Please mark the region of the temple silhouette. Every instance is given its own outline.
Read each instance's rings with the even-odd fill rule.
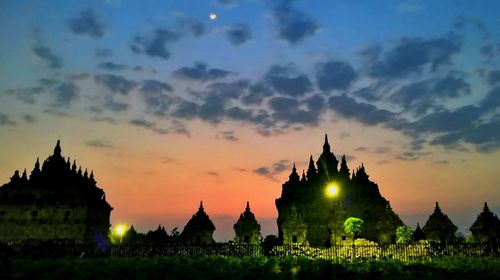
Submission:
[[[105,238],[108,233],[110,225],[110,213],[113,209],[106,200],[103,190],[96,185],[93,172],[88,173],[86,169],[82,173],[82,168],[77,166],[74,160],[72,165],[69,158],[62,157],[60,141],[58,140],[53,153],[42,163],[41,168],[38,158],[28,179],[25,169],[20,177],[19,171],[15,171],[9,182],[0,187],[0,241],[5,242],[31,239],[40,240],[67,239],[86,242],[91,241],[99,235]]]
[[[251,212],[249,202],[247,202],[246,207],[244,212],[240,214],[238,221],[234,224],[233,228],[235,232],[235,238],[234,242],[237,244],[260,244],[260,229],[261,229],[260,225],[257,221],[253,213]]]
[[[308,170],[300,177],[294,164],[288,181],[283,184],[281,196],[275,202],[279,214],[277,219],[279,240],[284,244],[301,244],[308,243],[312,245],[327,245],[336,244],[349,238],[345,233],[343,224],[347,217],[357,217],[364,220],[364,226],[361,234],[364,238],[381,243],[395,242],[396,227],[403,225],[402,221],[392,209],[389,202],[380,194],[378,185],[370,180],[363,165],[357,168],[351,175],[345,156],[342,156],[340,164],[335,155],[331,152],[327,134],[325,136],[323,151],[315,165],[311,155]],[[334,184],[339,188],[337,196],[329,197],[325,192],[329,184]]]

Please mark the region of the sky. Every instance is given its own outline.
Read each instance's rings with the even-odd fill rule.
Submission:
[[[61,140],[63,155],[77,160],[77,164],[94,171],[96,179],[112,206],[111,223],[132,225],[144,233],[162,224],[168,232],[177,226],[181,231],[203,199],[205,210],[217,227],[214,236],[218,242],[234,238],[232,227],[248,201],[262,228],[262,235],[277,234],[275,201],[295,162],[299,171],[306,169],[310,154],[316,160],[320,153],[326,132],[337,159],[345,154],[351,170],[363,163],[370,177],[405,223],[415,229],[417,221],[423,226],[438,200],[441,208],[465,235],[486,201],[495,214],[500,214],[500,62],[500,2],[495,0],[473,1],[449,0],[433,1],[405,0],[352,1],[316,0],[147,0],[51,1],[1,0],[0,10],[0,184],[7,183],[15,170],[31,170],[37,157],[44,159],[51,154],[57,139]]]

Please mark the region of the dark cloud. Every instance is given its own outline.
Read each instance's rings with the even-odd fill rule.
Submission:
[[[37,118],[34,116],[30,114],[24,114],[22,118],[27,122],[32,123],[37,121]]]
[[[35,86],[31,87],[16,89],[9,89],[5,91],[8,95],[12,95],[13,96],[17,99],[25,103],[30,104],[34,104],[36,101],[38,96],[42,95],[46,91],[44,87],[40,86]]]
[[[164,93],[172,92],[173,88],[169,84],[162,82],[154,80],[144,80],[139,90],[139,91],[143,100],[145,103],[148,112],[158,116],[164,116],[172,103],[174,102],[174,98]]]
[[[399,88],[394,94],[389,97],[389,101],[394,104],[398,104],[408,111],[412,111],[420,115],[423,114],[432,109],[439,108],[438,100],[453,98],[470,94],[471,90],[470,85],[465,81],[463,76],[455,73],[449,73],[446,77],[438,79],[430,79],[417,82]]]
[[[312,111],[314,111],[319,114],[326,108],[326,102],[322,95],[318,94],[316,94],[304,100],[305,104],[306,104],[308,109]]]
[[[216,172],[210,171],[208,172],[207,173],[207,174],[213,176],[217,177],[221,175],[220,174]]]
[[[461,49],[461,43],[455,38],[446,38],[431,39],[426,40],[419,38],[401,39],[399,43],[393,48],[385,53],[381,58],[369,66],[369,74],[374,77],[381,78],[403,78],[410,75],[421,74],[427,68],[432,72],[443,66],[451,64],[452,56],[458,53]]]
[[[214,68],[210,68],[204,63],[198,62],[192,67],[183,67],[173,72],[173,76],[176,78],[188,80],[201,81],[205,82],[206,81],[211,81],[219,79],[224,78],[232,74],[231,72],[220,69]]]
[[[189,101],[182,101],[177,105],[176,109],[172,112],[172,116],[179,118],[191,120],[198,115],[199,108],[199,104]]]
[[[62,62],[61,58],[54,54],[52,50],[48,47],[41,44],[37,44],[31,48],[32,52],[52,69],[60,69],[62,66]]]
[[[110,71],[119,71],[127,69],[128,67],[127,65],[115,63],[113,62],[103,62],[98,64],[97,68]]]
[[[481,69],[480,74],[490,86],[492,86],[500,82],[500,70],[482,70]]]
[[[248,41],[252,38],[252,32],[249,26],[244,24],[237,24],[230,26],[226,31],[226,37],[228,41],[234,45],[240,45]]]
[[[500,85],[499,85],[489,91],[486,96],[481,102],[480,105],[482,110],[488,112],[493,111],[499,108],[500,108]]]
[[[483,45],[479,50],[479,52],[483,57],[485,61],[486,62],[490,62],[494,59],[496,52],[495,46],[491,44],[486,44],[488,45]]]
[[[96,122],[103,122],[111,124],[117,124],[117,122],[114,118],[108,117],[94,117],[90,120]]]
[[[38,84],[44,87],[51,87],[56,85],[60,82],[58,80],[51,78],[41,78],[37,80]]]
[[[394,116],[392,112],[382,109],[380,109],[375,106],[371,104],[363,103],[358,102],[352,98],[345,95],[335,96],[330,97],[329,102],[330,108],[340,115],[349,119],[354,119],[364,124],[371,125],[375,125],[389,122],[393,120]]]
[[[329,61],[324,63],[320,63],[317,67],[316,74],[317,83],[319,88],[324,91],[337,90],[347,90],[353,82],[357,79],[358,75],[354,69],[349,63],[340,61]]]
[[[7,115],[2,113],[0,113],[0,126],[12,126],[16,125],[16,123],[10,119],[11,118]]]
[[[264,99],[264,98],[272,96],[273,94],[272,90],[264,84],[259,82],[259,83],[250,86],[247,93],[241,96],[240,98],[243,103],[247,105],[257,105],[261,104]]]
[[[158,57],[164,59],[170,59],[171,54],[168,48],[169,44],[179,41],[180,35],[165,28],[156,28],[151,32],[146,34],[136,35],[133,39],[131,46],[131,50],[135,53],[140,53],[145,54],[152,57]]]
[[[273,88],[277,92],[284,95],[292,96],[293,97],[302,96],[308,91],[312,90],[312,84],[308,77],[305,75],[298,74],[293,68],[292,66],[288,65],[287,66],[273,65],[269,69],[264,78],[265,82]]]
[[[64,111],[59,110],[55,109],[45,109],[43,112],[43,113],[59,117],[69,118],[74,117],[74,115],[66,112]]]
[[[143,119],[133,119],[129,121],[129,125],[130,124],[134,126],[142,127],[150,130],[156,133],[161,134],[167,134],[169,131],[165,129],[157,127],[157,126],[154,122],[150,122]]]
[[[360,50],[357,54],[366,62],[371,63],[378,60],[382,51],[382,47],[378,45],[370,45],[372,46],[368,46]]]
[[[101,148],[109,149],[114,148],[114,147],[113,143],[107,140],[90,140],[86,142],[86,145],[91,147],[96,148],[103,149]]]
[[[253,171],[254,172],[260,175],[268,178],[274,181],[276,181],[275,176],[286,170],[291,169],[290,162],[291,161],[285,160],[281,160],[279,161],[274,163],[269,166],[263,166],[258,168]]]
[[[112,57],[114,53],[111,49],[107,48],[99,48],[94,50],[94,54],[96,57],[97,58],[101,59],[108,58]]]
[[[231,141],[236,141],[240,140],[236,137],[235,132],[236,131],[223,131],[220,133],[222,137],[226,140]]]
[[[71,82],[65,82],[57,86],[53,92],[53,98],[54,100],[53,105],[57,107],[68,106],[70,103],[79,98],[79,93],[80,89],[75,83]]]
[[[274,97],[269,100],[269,105],[271,109],[271,115],[275,121],[281,121],[287,125],[294,124],[303,124],[310,125],[314,126],[318,124],[320,113],[310,110],[306,110],[300,109],[300,102],[295,99],[284,97]]]
[[[118,93],[124,95],[126,95],[138,85],[138,83],[134,81],[129,80],[124,77],[110,74],[102,74],[94,76],[94,80],[97,84],[102,86],[114,93]]]
[[[488,153],[500,149],[500,116],[497,115],[495,118],[488,122],[471,124],[464,124],[462,129],[448,133],[443,134],[433,139],[430,143],[432,145],[443,145],[447,147],[454,148],[461,142],[475,145],[477,151],[479,152]]]
[[[67,24],[69,29],[76,34],[88,36],[94,38],[102,38],[106,29],[106,25],[103,19],[95,10],[91,9],[86,9],[81,11],[78,17],[74,18],[68,20]]]
[[[318,31],[320,27],[314,19],[302,12],[292,7],[292,1],[286,0],[281,0],[277,6],[273,10],[272,14],[276,22],[277,34],[277,38],[282,39],[293,45],[295,45],[301,42],[307,38],[313,35]]]
[[[388,82],[382,81],[377,81],[365,87],[363,87],[353,92],[352,95],[358,98],[361,98],[367,101],[372,102],[378,101],[384,98],[384,96],[391,92],[397,86],[394,84],[392,84]]]
[[[104,107],[105,108],[111,111],[116,112],[127,111],[130,106],[129,104],[121,102],[114,101],[112,98],[106,98],[106,99],[103,105]]]

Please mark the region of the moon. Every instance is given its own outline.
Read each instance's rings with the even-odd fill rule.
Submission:
[[[212,14],[211,12],[209,16],[212,21],[216,20],[217,16],[213,11]]]

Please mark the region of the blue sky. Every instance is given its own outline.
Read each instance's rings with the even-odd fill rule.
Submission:
[[[206,150],[206,157],[221,160],[219,171],[203,167],[203,176],[218,180],[222,192],[230,188],[229,178],[237,178],[233,170],[244,169],[247,181],[258,180],[268,191],[267,196],[257,198],[256,211],[272,221],[274,213],[273,201],[293,161],[300,164],[321,145],[315,144],[326,131],[337,141],[338,148],[357,164],[369,162],[382,191],[412,226],[425,218],[436,200],[444,200],[464,228],[475,212],[458,210],[457,206],[467,201],[466,209],[480,209],[483,201],[499,196],[500,179],[490,167],[498,163],[500,144],[500,8],[499,1],[310,1],[212,0],[4,1],[0,6],[0,140],[10,145],[0,148],[0,156],[6,159],[0,166],[1,178],[8,178],[13,170],[31,166],[32,158],[47,149],[40,145],[61,137],[78,152],[88,155],[88,161],[104,168],[102,185],[117,197],[113,219],[139,220],[131,211],[123,213],[124,204],[135,205],[131,193],[118,192],[117,179],[124,169],[145,168],[131,158],[115,169],[110,169],[103,163],[132,151],[137,158],[149,153],[140,143],[177,145],[191,162],[168,166],[180,172],[200,167],[202,161],[193,151],[201,147],[221,147],[222,151]],[[449,176],[441,182],[421,181],[410,173],[412,168],[423,173],[441,171],[461,175]],[[244,149],[253,149],[259,156],[240,165],[220,155],[237,154]],[[184,180],[168,178],[159,171],[152,182],[151,192],[164,181],[189,189]],[[463,183],[471,177],[480,178],[477,192],[471,202],[470,188]],[[243,184],[236,198],[244,203],[254,187]],[[162,222],[163,209],[146,215],[152,224]],[[434,190],[435,185],[445,185],[447,190],[457,194],[450,197]],[[389,171],[402,165],[409,167],[398,178]],[[219,215],[237,215],[233,207],[219,208]],[[191,191],[187,191],[183,203],[197,205]],[[177,159],[176,151],[164,150],[161,158]],[[417,192],[422,183],[427,193],[437,192],[434,198]],[[491,209],[499,209],[500,200],[490,201]],[[213,22],[209,17],[211,11],[218,15]],[[202,190],[211,198],[219,194]],[[174,213],[182,218],[190,211]]]

